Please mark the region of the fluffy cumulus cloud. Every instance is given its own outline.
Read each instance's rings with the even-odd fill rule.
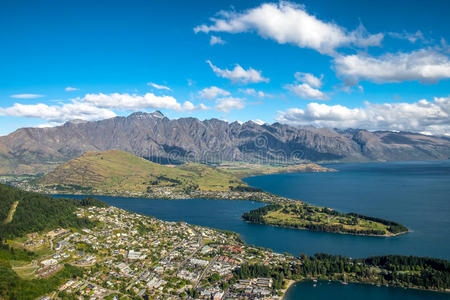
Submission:
[[[269,82],[269,78],[264,78],[261,74],[262,72],[254,69],[250,67],[247,71],[238,64],[236,64],[234,69],[230,70],[226,69],[221,69],[217,66],[213,65],[211,61],[207,60],[207,62],[210,66],[213,71],[217,76],[231,80],[232,82],[246,84],[250,83]]]
[[[12,106],[7,108],[0,108],[0,115],[14,116],[19,117],[37,118],[46,120],[52,122],[59,122],[59,123],[74,119],[89,120],[94,120],[110,118],[116,116],[116,115],[113,111],[103,108],[96,107],[88,103],[84,103],[80,101],[72,101],[74,102],[57,105],[49,105],[41,103],[27,105],[16,103]]]
[[[297,80],[301,82],[306,83],[310,86],[315,88],[319,88],[322,87],[322,83],[323,75],[320,76],[320,78],[317,77],[312,74],[308,73],[296,72],[294,75],[294,76]]]
[[[199,97],[205,99],[211,100],[216,98],[219,96],[229,96],[230,94],[231,93],[223,89],[219,88],[215,86],[212,86],[208,88],[205,88],[199,92]]]
[[[173,97],[169,96],[158,96],[151,93],[147,93],[143,95],[113,93],[109,94],[98,93],[100,94],[87,94],[83,97],[75,98],[66,103],[61,103],[57,105],[48,105],[43,103],[33,104],[24,104],[16,103],[12,106],[4,108],[0,108],[0,115],[7,116],[38,118],[46,120],[50,122],[63,122],[74,119],[89,120],[94,120],[110,118],[116,116],[114,110],[129,111],[133,111],[147,109],[170,109],[178,111],[186,111],[205,110],[209,108],[203,104],[195,105],[191,102],[187,101],[180,103]]]
[[[388,53],[378,57],[373,57],[366,54],[358,54],[337,56],[334,61],[337,75],[343,79],[348,84],[353,85],[362,80],[372,81],[378,83],[394,82],[411,81],[416,80],[423,83],[435,83],[442,79],[450,78],[450,57],[430,49],[423,49],[407,53]]]
[[[313,100],[321,100],[326,99],[326,94],[321,91],[310,86],[309,84],[305,83],[302,83],[298,84],[289,84],[284,87],[301,98]]]
[[[82,99],[83,102],[89,103],[97,107],[114,109],[125,110],[136,110],[152,108],[157,109],[170,109],[178,111],[189,111],[201,109],[204,109],[204,106],[194,106],[190,101],[186,101],[182,104],[177,101],[173,96],[159,96],[152,93],[147,93],[141,96],[141,95],[122,93],[115,93],[107,94],[99,93],[97,94],[86,94]]]
[[[300,98],[312,100],[323,100],[328,99],[327,95],[323,92],[318,89],[322,86],[323,75],[319,78],[309,73],[296,72],[294,76],[296,78],[296,82],[293,84],[288,84],[283,86],[288,90],[300,97]]]
[[[236,110],[243,109],[245,106],[245,99],[241,98],[233,97],[223,97],[225,98],[220,98],[216,100],[216,107],[215,105],[216,110],[220,111],[221,112],[228,113],[232,110]]]
[[[303,48],[310,48],[318,51],[324,54],[333,54],[337,48],[347,46],[354,46],[363,47],[380,45],[383,38],[383,34],[369,34],[362,25],[355,30],[350,32],[334,23],[320,20],[306,11],[304,6],[289,2],[282,1],[278,3],[266,3],[254,8],[241,12],[220,12],[217,17],[211,18],[211,25],[203,24],[194,28],[195,33],[202,32],[206,33],[215,32],[226,32],[230,33],[255,32],[262,37],[272,39],[281,44],[293,44]]]
[[[330,105],[315,103],[309,103],[305,109],[293,108],[284,111],[280,111],[276,121],[293,125],[312,125],[320,127],[343,128],[362,128],[370,130],[390,130],[411,131],[450,136],[450,97],[445,98],[436,98],[432,101],[423,100],[413,103],[394,103],[374,104],[366,102],[364,107],[356,108],[350,108],[340,105]]]
[[[12,97],[10,98],[21,99],[31,99],[40,98],[44,97],[44,95],[38,94],[15,94],[10,96]]]
[[[226,43],[221,37],[219,37],[212,35],[210,38],[210,45],[222,45]]]
[[[164,90],[171,91],[171,88],[167,87],[169,86],[160,85],[152,82],[148,82],[150,83],[147,83],[147,85],[159,90]]]

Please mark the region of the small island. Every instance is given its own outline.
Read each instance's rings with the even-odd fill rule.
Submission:
[[[408,228],[400,224],[384,219],[366,216],[354,213],[342,213],[329,208],[314,206],[298,201],[298,203],[293,202],[286,204],[270,204],[243,214],[242,218],[247,221],[256,223],[291,228],[311,230],[312,231],[322,231],[346,234],[380,236],[394,236],[408,232]]]

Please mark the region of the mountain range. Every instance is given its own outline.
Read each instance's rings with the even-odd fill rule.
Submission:
[[[201,121],[195,118],[168,119],[160,111],[151,113],[137,112],[125,117],[120,116],[98,121],[70,121],[60,126],[45,128],[21,128],[6,136],[0,137],[0,174],[29,174],[46,173],[59,165],[88,151],[123,150],[156,162],[174,164],[185,161],[216,163],[231,161],[261,163],[293,163],[305,161],[319,162],[332,161],[379,161],[448,159],[450,155],[450,139],[446,137],[429,136],[417,133],[382,131],[371,132],[363,129],[352,129],[342,130],[326,128],[296,127],[278,123],[268,124],[258,124],[252,121],[241,123],[212,119]]]

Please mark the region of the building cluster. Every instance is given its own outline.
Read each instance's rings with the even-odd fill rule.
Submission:
[[[83,276],[69,279],[60,286],[57,292],[46,296],[59,297],[66,295],[90,299],[134,297],[157,299],[278,299],[279,291],[273,290],[271,278],[260,278],[245,280],[236,280],[236,270],[244,263],[257,263],[273,265],[296,261],[295,257],[278,254],[244,245],[235,234],[187,224],[183,222],[168,222],[132,213],[113,207],[102,208],[101,207],[79,208],[76,216],[90,219],[96,225],[80,230],[57,229],[45,234],[28,235],[27,245],[34,245],[34,240],[39,241],[43,240],[50,249],[47,255],[41,256],[37,262],[39,269],[38,276],[47,277],[62,269],[65,263],[84,269]]]

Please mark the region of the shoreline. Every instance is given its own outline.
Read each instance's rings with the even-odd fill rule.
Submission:
[[[375,237],[388,238],[395,237],[409,233],[414,232],[411,230],[395,234],[390,235],[386,235],[362,234],[350,233],[342,232],[322,231],[314,230],[310,230],[306,228],[297,228],[289,226],[283,226],[275,224],[269,224],[253,222],[245,220],[244,221],[251,224],[257,224],[271,226],[280,228],[284,228],[298,230],[302,230],[312,232],[321,232],[335,234],[347,235],[358,236],[371,237]]]
[[[223,200],[232,201],[236,200],[241,201],[252,201],[269,204],[277,204],[277,202],[272,199],[262,199],[252,198],[252,196],[230,198],[218,196],[214,197],[213,195],[199,195],[198,197],[186,194],[185,197],[151,197],[147,195],[135,196],[119,194],[91,194],[75,193],[56,192],[54,193],[45,193],[50,196],[57,195],[72,195],[90,197],[94,197],[98,196],[105,197],[120,197],[138,199],[161,200],[187,200],[191,199],[214,200]],[[336,234],[371,237],[390,238],[395,237],[412,232],[410,229],[404,232],[393,234],[375,235],[377,234],[362,234],[347,232],[328,231],[316,230],[312,230],[305,228],[289,226],[285,226],[274,224],[270,224],[254,222],[243,220],[243,221],[254,224],[258,224],[282,228],[285,228],[297,230],[303,230],[313,232],[323,232]],[[302,201],[283,197],[263,191],[262,193],[269,197],[280,199],[280,202],[300,202],[308,205],[312,205]],[[214,192],[205,192],[208,193],[216,193]],[[238,191],[236,195],[240,195]]]
[[[389,288],[407,289],[420,291],[434,293],[438,293],[448,295],[450,295],[450,289],[445,290],[429,289],[425,289],[418,287],[407,287],[399,285],[383,285],[371,282],[355,281],[347,281],[347,284],[352,284],[368,286],[372,286],[382,288],[382,287]],[[303,284],[309,282],[313,282],[313,278],[303,278],[305,279],[297,280],[289,279],[286,288],[282,290],[283,294],[281,300],[286,300],[285,296],[288,290],[294,285],[298,283]],[[342,281],[336,280],[329,280],[323,279],[325,280],[317,280],[317,283],[322,282],[322,283],[327,282],[339,283],[343,284]]]
[[[290,280],[287,280],[287,283],[285,288],[281,290],[282,295],[281,300],[284,300],[285,298],[285,296],[287,292],[291,286],[298,282],[299,282],[301,281],[296,281],[292,279],[288,279]]]

